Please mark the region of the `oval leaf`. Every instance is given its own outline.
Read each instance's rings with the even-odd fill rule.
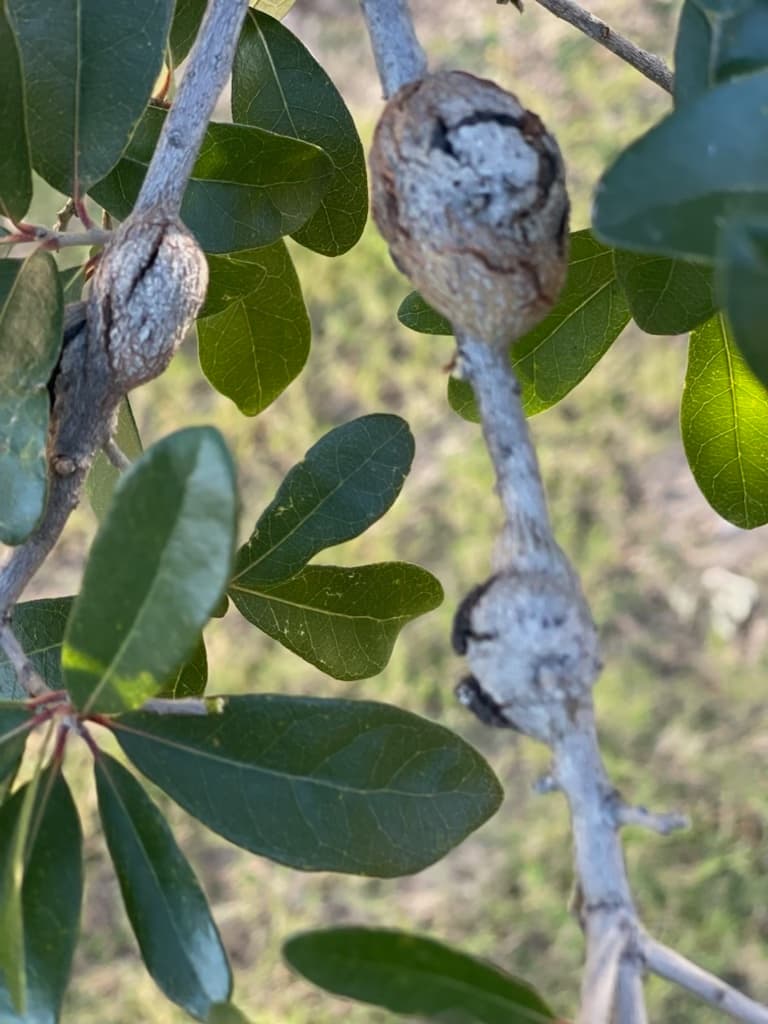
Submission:
[[[332,993],[375,1005],[396,1013],[445,1020],[475,1021],[484,1024],[542,1024],[556,1017],[532,986],[492,965],[428,938],[391,930],[345,927],[305,933],[290,938],[283,947],[284,957],[292,967],[314,984]]]
[[[230,457],[219,434],[210,428],[193,428],[171,435],[149,449],[121,479],[109,513],[91,548],[81,591],[68,622],[62,654],[65,685],[78,709],[108,713],[139,706],[145,699],[160,691],[169,675],[188,656],[225,587],[229,573],[235,529],[236,505],[234,473]]]
[[[3,783],[15,774],[24,750],[28,734],[32,724],[32,714],[24,707],[12,702],[0,701],[0,804],[2,803]]]
[[[451,731],[397,708],[375,703],[261,695],[212,699],[207,717],[128,713],[113,720],[117,738],[133,764],[208,827],[248,850],[303,870],[327,870],[389,878],[414,872],[437,860],[495,812],[503,795],[497,780],[481,756]]]
[[[414,442],[407,423],[399,417],[386,414],[374,414],[361,417],[332,430],[307,451],[304,460],[289,471],[273,500],[261,516],[248,543],[241,548],[236,558],[233,586],[241,588],[284,580],[295,574],[319,551],[357,536],[383,515],[397,497],[410,468],[414,452]]]
[[[30,534],[42,514],[47,490],[47,470],[46,447],[49,417],[49,399],[47,383],[56,364],[61,346],[63,306],[61,286],[54,261],[50,254],[38,250],[31,255],[15,273],[0,310],[0,543],[19,544]]]
[[[222,123],[210,123],[181,206],[181,216],[206,252],[220,253],[269,245],[300,227],[316,209],[331,179],[333,165],[322,150],[307,143],[256,128]],[[94,199],[118,219],[124,219],[130,212],[137,196],[164,120],[165,111],[151,106],[139,125],[124,156],[110,174],[90,191]]]
[[[718,315],[691,333],[688,364],[681,408],[681,428],[687,458],[694,476],[705,498],[722,517],[742,528],[749,529],[768,523],[768,468],[765,457],[765,424],[768,419],[768,393],[746,366],[722,315]]]
[[[14,221],[22,220],[28,210],[32,196],[31,161],[28,138],[21,65],[16,40],[9,24],[4,4],[0,4],[0,123],[3,127],[3,144],[0,150],[0,213]]]
[[[53,1024],[59,1017],[77,939],[82,891],[82,837],[77,811],[66,783],[60,773],[46,773],[41,779],[33,805],[37,826],[28,849],[21,891],[22,928],[25,970],[22,1000],[26,1012],[17,1012],[7,982],[0,973],[0,1019],[5,1024]],[[7,865],[26,799],[29,808],[29,785],[16,792],[0,809],[0,874]],[[10,938],[5,932],[0,938],[0,943]]]
[[[99,521],[103,521],[107,513],[116,486],[120,477],[120,472],[116,469],[103,452],[99,452],[94,461],[86,481],[86,491],[92,508]],[[125,456],[134,462],[144,451],[129,399],[125,396],[119,405],[117,423],[114,439]]]
[[[194,42],[207,5],[207,0],[176,0],[168,43],[168,47],[173,65],[178,66],[186,57]]]
[[[56,690],[62,688],[62,680],[60,664],[61,646],[68,618],[74,601],[71,596],[20,603],[14,607],[12,622],[14,633],[29,660],[51,689]],[[28,694],[18,684],[15,672],[4,651],[0,648],[0,700],[25,700]]]
[[[763,384],[768,386],[768,220],[753,223],[729,219],[721,228],[720,258],[717,267],[718,291],[736,342],[749,367]]]
[[[303,45],[291,32],[267,14],[251,10],[246,18],[233,67],[232,98],[233,120],[313,143],[323,149],[333,162],[333,179],[317,211],[301,229],[291,233],[297,242],[324,255],[336,256],[350,249],[359,239],[366,221],[368,206],[368,193],[364,151],[352,118],[343,100],[328,76]]]
[[[728,214],[768,214],[768,147],[764,142],[768,129],[768,71],[762,71],[722,84],[681,107],[624,151],[603,177],[597,188],[593,216],[595,233],[618,247],[667,255],[684,259],[714,261],[719,220]]]
[[[100,817],[111,858],[115,867],[127,913],[148,972],[168,998],[198,1019],[205,1020],[212,1005],[227,1000],[231,992],[232,982],[228,961],[204,894],[188,862],[179,848],[165,819],[139,782],[117,761],[102,752],[95,760],[94,767]]]
[[[716,310],[711,269],[705,265],[688,263],[656,255],[649,255],[617,251],[615,255],[616,275],[627,298],[632,315],[639,327],[648,334],[675,335],[686,333],[711,317]]]
[[[233,602],[246,619],[302,658],[338,679],[349,680],[369,677],[379,673],[387,664],[399,632],[407,622],[438,607],[444,596],[439,582],[426,570],[406,563],[390,562],[349,568],[330,566],[307,566],[289,580],[261,587],[250,587],[241,580],[229,589]]]
[[[510,347],[510,358],[521,386],[521,399],[526,415],[531,416],[550,408],[567,395],[593,368],[619,336],[629,321],[630,313],[625,296],[617,281],[612,250],[598,243],[588,230],[572,233],[568,275],[565,287],[554,309],[539,325]],[[450,378],[448,394],[450,405],[461,415],[476,422],[479,416],[470,385],[466,382]]]
[[[173,699],[180,699],[202,696],[206,688],[208,676],[208,668],[206,646],[201,638],[191,655],[178,669],[159,691],[158,697]]]
[[[430,306],[418,292],[412,292],[403,299],[397,311],[398,318],[404,326],[418,333],[441,335],[453,335],[453,328],[449,321]]]
[[[48,183],[66,195],[83,195],[116,164],[143,112],[161,68],[173,6],[172,0],[133,0],[128,4],[105,3],[97,0],[6,0],[7,9],[18,39],[22,57],[33,166]]]
[[[233,255],[208,257],[210,279],[206,303],[197,325],[200,364],[207,378],[218,391],[233,400],[245,415],[256,415],[269,405],[301,371],[309,353],[311,329],[298,278],[285,244],[281,240],[271,246]]]

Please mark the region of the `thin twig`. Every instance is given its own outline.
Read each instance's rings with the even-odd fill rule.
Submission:
[[[422,78],[427,73],[427,59],[415,34],[407,0],[360,0],[385,98],[389,98],[405,84]]]
[[[0,238],[0,245],[12,245],[26,243],[40,243],[43,248],[55,251],[68,247],[79,246],[98,246],[105,245],[112,236],[112,232],[101,229],[95,228],[79,232],[66,232],[37,225],[20,224],[21,231]]]
[[[103,447],[104,452],[111,463],[118,471],[124,472],[131,468],[132,462],[125,454],[112,436],[105,443]]]
[[[615,816],[617,825],[622,826],[636,825],[666,836],[675,831],[690,827],[690,819],[685,815],[678,812],[653,812],[642,806],[635,806],[627,804],[621,801],[616,808]]]
[[[75,203],[72,197],[68,197],[61,209],[57,211],[56,220],[54,226],[54,230],[59,233],[65,232],[72,218],[76,212]]]
[[[596,41],[612,52],[670,94],[673,88],[673,74],[671,70],[661,58],[639,47],[630,40],[617,32],[600,19],[596,17],[572,0],[535,0],[541,5],[557,17],[568,22],[590,38]]]
[[[53,692],[28,658],[12,629],[10,622],[3,622],[0,626],[0,644],[15,671],[18,683],[30,698],[38,698],[49,695]]]
[[[640,952],[648,969],[655,974],[668,980],[691,992],[710,1005],[737,1020],[750,1024],[768,1024],[768,1009],[678,953],[646,935],[640,941]]]

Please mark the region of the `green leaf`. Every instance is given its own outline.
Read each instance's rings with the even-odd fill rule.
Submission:
[[[431,307],[419,293],[414,291],[404,298],[397,311],[397,317],[404,326],[416,332],[421,333],[439,335],[453,335],[453,329],[448,320]]]
[[[22,260],[11,258],[3,258],[0,262],[0,306],[4,305],[13,288],[17,277],[24,263]],[[3,230],[2,234],[8,233]]]
[[[25,84],[29,133],[34,167],[49,184],[66,195],[84,194],[116,164],[145,108],[161,67],[173,6],[172,0],[133,0],[129,3],[106,3],[95,0],[6,0],[7,10],[20,46]]]
[[[250,1024],[249,1018],[236,1006],[231,1003],[220,1003],[212,1007],[207,1018],[207,1024]]]
[[[81,299],[85,280],[86,265],[82,264],[59,271],[59,277],[62,288],[63,300],[65,304],[77,302]]]
[[[181,216],[206,252],[220,253],[269,245],[300,227],[316,209],[331,180],[332,165],[325,153],[316,146],[256,128],[222,123],[210,123],[181,207]],[[140,123],[124,156],[111,173],[89,192],[94,199],[118,219],[124,219],[130,211],[138,194],[166,113],[157,107],[150,107]]]
[[[103,521],[109,508],[113,494],[121,474],[112,464],[104,453],[100,452],[95,459],[86,481],[86,491],[92,508],[98,520]],[[125,397],[121,402],[118,411],[117,425],[114,439],[123,453],[134,462],[144,451],[129,399]]]
[[[14,632],[25,653],[35,668],[53,690],[63,688],[60,664],[60,649],[68,617],[71,611],[74,597],[51,598],[17,604],[14,609],[12,623]],[[26,700],[26,694],[18,684],[15,672],[4,651],[0,650],[0,700]]]
[[[0,701],[0,795],[3,791],[2,786],[8,778],[14,775],[21,759],[32,722],[32,714],[25,708],[17,703],[12,702]]]
[[[232,982],[228,961],[204,894],[188,862],[179,848],[164,817],[140,784],[119,762],[102,752],[95,760],[94,767],[100,817],[111,858],[116,870],[125,906],[147,970],[165,995],[197,1019],[206,1020],[211,1005],[227,1000],[231,992]]]
[[[503,795],[497,780],[481,756],[451,731],[397,708],[369,702],[257,695],[212,699],[208,716],[170,716],[135,712],[122,715],[113,722],[118,741],[136,766],[204,824],[240,846],[295,868],[391,877],[418,871],[437,860],[495,812]]]
[[[22,220],[30,205],[32,194],[31,160],[24,103],[24,91],[20,58],[16,40],[9,24],[4,4],[0,4],[0,123],[3,127],[3,143],[0,152],[0,213],[14,221]]]
[[[688,364],[681,406],[681,428],[687,458],[694,476],[705,498],[722,517],[746,530],[768,523],[768,469],[765,458],[765,425],[768,420],[768,393],[748,368],[722,315],[718,315],[691,333]]]
[[[319,551],[358,536],[383,515],[396,499],[409,472],[414,452],[414,442],[407,423],[397,415],[371,414],[349,422],[330,431],[306,452],[304,460],[289,470],[273,500],[260,517],[249,541],[238,551],[232,585],[240,588],[284,580],[294,575]]]
[[[13,277],[0,310],[0,543],[18,545],[31,533],[43,512],[47,490],[47,470],[46,447],[49,417],[49,399],[47,383],[56,364],[61,346],[63,305],[61,288],[54,260],[48,253],[37,250],[14,272],[1,275],[6,282]]]
[[[68,623],[62,653],[65,684],[78,708],[90,712],[111,713],[134,707],[161,690],[166,679],[190,653],[225,588],[229,574],[236,523],[236,497],[233,465],[220,435],[211,428],[192,428],[172,434],[150,448],[120,480],[110,511],[91,548],[82,587]]]
[[[718,289],[736,344],[751,370],[764,385],[768,385],[768,220],[753,222],[730,219],[721,228],[720,258],[717,267],[717,281]]]
[[[482,960],[477,959],[429,938],[392,930],[345,927],[299,934],[288,940],[283,947],[284,957],[292,967],[314,984],[335,994],[382,1007],[394,1013],[453,1021],[481,1022],[485,1024],[541,1024],[555,1019],[555,1015],[530,984]]]
[[[434,609],[443,601],[441,585],[428,571],[414,565],[396,561],[348,568],[333,566],[308,566],[285,582],[248,586],[242,580],[231,586],[230,595],[237,608],[247,620],[305,660],[338,679],[349,680],[374,676],[386,666],[399,632],[407,622]]]
[[[614,256],[617,278],[624,291],[633,317],[640,328],[649,334],[664,335],[676,335],[686,333],[713,316],[716,308],[713,287],[712,273],[709,267],[670,259],[666,257],[617,251]]]
[[[208,677],[208,670],[207,655],[205,645],[201,638],[192,654],[178,669],[158,693],[159,697],[178,699],[190,697],[199,697],[204,693]]]
[[[737,75],[748,73],[768,66],[768,5],[765,0],[686,0],[681,13],[675,51],[675,67],[674,90],[676,105],[687,103],[712,87]]]
[[[176,0],[169,36],[169,49],[174,66],[178,66],[186,57],[194,42],[207,5],[207,0]]]
[[[510,358],[521,386],[521,399],[526,415],[531,416],[550,408],[567,395],[593,368],[622,332],[630,318],[627,301],[616,277],[612,250],[597,242],[588,230],[572,233],[568,275],[566,284],[554,309],[539,325],[510,347]],[[458,414],[476,422],[479,417],[470,384],[451,378],[448,387],[449,402]]]
[[[712,89],[678,109],[625,150],[605,174],[597,188],[593,214],[594,232],[617,247],[663,254],[687,260],[713,262],[716,252],[719,221],[729,214],[768,214],[768,147],[764,142],[768,129],[768,70],[737,78]]]
[[[303,45],[291,32],[267,14],[251,10],[246,18],[233,67],[232,98],[233,120],[313,143],[323,149],[333,162],[333,179],[317,211],[304,226],[291,232],[298,243],[327,256],[339,255],[352,247],[361,235],[368,212],[368,193],[364,151],[352,118],[343,100],[328,76]]]
[[[311,329],[298,278],[285,244],[280,240],[269,247],[225,256],[208,256],[210,279],[206,303],[197,325],[200,364],[207,378],[218,391],[233,400],[245,415],[256,415],[269,405],[301,371],[309,353]]]
[[[16,1012],[7,976],[0,975],[0,1020],[5,1024],[53,1024],[58,1021],[77,939],[82,889],[82,836],[76,808],[66,783],[60,773],[53,774],[49,771],[41,779],[34,804],[37,827],[27,850],[21,895],[23,957],[26,967],[23,982],[22,1000],[27,1012]],[[30,807],[30,784],[17,792],[0,809],[0,874],[7,867],[25,806]],[[5,930],[0,938],[0,944],[10,938]]]

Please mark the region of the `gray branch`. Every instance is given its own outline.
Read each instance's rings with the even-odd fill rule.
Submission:
[[[427,71],[427,59],[415,33],[407,0],[361,0],[361,6],[368,30],[375,59],[385,98],[389,98],[403,86],[424,76]]]

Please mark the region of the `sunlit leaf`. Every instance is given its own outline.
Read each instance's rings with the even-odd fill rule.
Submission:
[[[131,712],[113,720],[116,736],[127,755],[141,771],[211,829],[251,851],[297,868],[389,877],[416,872],[441,857],[497,810],[502,794],[498,782],[482,757],[451,731],[397,708],[368,702],[258,695],[210,700],[208,716],[178,716]]]
[[[107,3],[97,0],[6,0],[7,10],[19,42],[24,74],[29,132],[34,167],[48,183],[66,195],[86,192],[116,164],[143,112],[161,67],[174,0],[133,0],[129,3]]]
[[[731,219],[722,224],[717,275],[718,292],[726,312],[733,336],[748,365],[764,386],[768,386],[768,220],[753,222]]]
[[[428,938],[403,932],[355,927],[343,927],[300,934],[288,940],[282,950],[290,965],[314,984],[335,994],[378,1006],[395,1013],[447,1021],[477,1022],[481,1024],[542,1024],[556,1017],[531,985],[491,964]]]
[[[398,561],[349,568],[309,565],[287,581],[252,587],[241,580],[231,586],[230,595],[238,610],[252,623],[302,658],[338,679],[357,679],[376,675],[387,664],[399,632],[407,622],[439,606],[444,596],[440,584],[429,572],[417,566]]]
[[[137,706],[162,689],[166,680],[197,644],[202,629],[220,599],[229,576],[236,521],[236,498],[233,466],[221,436],[211,428],[192,428],[170,435],[150,448],[121,479],[108,514],[91,548],[82,587],[69,620],[62,653],[65,684],[78,708],[107,713]]]
[[[300,227],[316,209],[331,180],[332,166],[324,152],[316,146],[256,128],[222,123],[210,123],[182,203],[181,216],[206,252],[220,253],[269,245]],[[123,220],[131,210],[140,188],[166,113],[153,106],[146,113],[131,140],[128,150],[110,175],[89,191],[91,195],[115,217]]]
[[[718,315],[691,333],[689,357],[681,408],[681,428],[687,458],[694,476],[704,496],[719,514],[739,527],[752,529],[768,522],[768,459],[766,455],[766,424],[768,420],[768,393],[748,368],[722,315]]]
[[[291,232],[296,241],[327,256],[339,255],[353,246],[361,235],[368,212],[368,192],[364,152],[351,115],[330,78],[296,37],[276,20],[262,12],[263,2],[246,17],[233,68],[232,111],[234,120],[315,144],[327,153],[333,164],[333,179],[317,211],[304,226]]]
[[[688,263],[659,256],[616,251],[615,256],[616,275],[626,297],[633,317],[640,328],[650,334],[673,335],[686,333],[712,316],[716,309],[711,269],[705,265]]]
[[[53,258],[48,253],[37,250],[17,269],[0,275],[7,282],[12,278],[0,310],[0,543],[19,544],[30,534],[43,512],[47,489],[47,470],[46,447],[50,404],[47,383],[56,364],[61,346],[63,305],[61,287]],[[3,272],[10,265],[10,260],[2,263]]]
[[[217,390],[233,400],[245,415],[256,415],[272,402],[302,370],[309,352],[311,329],[298,278],[285,244],[280,240],[269,247],[223,256],[209,256],[210,282],[205,306],[197,325],[200,363],[205,375]]]
[[[4,5],[0,3],[0,121],[3,131],[3,142],[0,148],[0,213],[16,221],[21,220],[27,212],[32,196],[31,159],[28,138],[21,65],[17,44],[9,23]]]
[[[116,870],[125,906],[147,970],[166,996],[196,1018],[206,1020],[211,1006],[230,997],[232,982],[227,957],[204,894],[188,862],[177,845],[165,818],[133,775],[114,759],[102,753],[94,764],[100,818],[111,857]]]

